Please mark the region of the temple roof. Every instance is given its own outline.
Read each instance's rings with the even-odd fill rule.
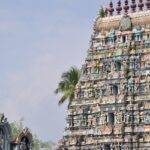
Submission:
[[[94,25],[94,29],[97,31],[103,31],[113,29],[118,29],[120,25],[120,23],[122,19],[124,16],[128,16],[131,20],[132,26],[142,25],[146,25],[150,24],[150,10],[146,10],[148,11],[144,11],[132,13],[124,15],[109,16],[107,17],[102,18],[99,16],[97,17]]]

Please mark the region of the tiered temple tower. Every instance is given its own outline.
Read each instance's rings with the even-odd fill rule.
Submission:
[[[87,54],[87,56],[81,70],[81,77],[79,82],[76,87],[75,98],[68,110],[67,123],[63,138],[60,142],[60,146],[59,149],[64,150],[150,150],[150,0],[130,0],[132,1],[125,0],[122,2],[119,0],[116,8],[113,7],[113,3],[111,0],[109,8],[101,10],[101,13],[96,18],[94,24],[94,32],[91,38],[91,44]]]

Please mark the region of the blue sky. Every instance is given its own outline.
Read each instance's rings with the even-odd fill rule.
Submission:
[[[89,44],[91,33],[92,33],[93,21],[101,5],[106,5],[106,1],[98,0],[22,0],[0,0],[0,68],[1,72],[0,79],[0,112],[4,112],[9,121],[18,120],[23,117],[25,121],[25,125],[31,128],[33,132],[37,134],[42,140],[50,140],[57,142],[62,136],[65,125],[66,109],[66,104],[60,107],[57,104],[59,97],[54,95],[54,91],[60,78],[62,72],[66,71],[71,66],[76,66],[80,67],[84,61]]]

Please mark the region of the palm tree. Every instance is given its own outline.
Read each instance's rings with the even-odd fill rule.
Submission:
[[[55,94],[61,93],[63,94],[58,103],[59,105],[63,104],[67,99],[69,102],[68,107],[70,106],[73,99],[74,99],[74,95],[75,87],[78,82],[80,77],[80,73],[79,69],[78,69],[75,67],[71,67],[68,71],[63,73],[61,77],[62,80],[58,83],[58,86],[56,90],[55,89]]]

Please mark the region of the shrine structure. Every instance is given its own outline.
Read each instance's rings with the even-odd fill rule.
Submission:
[[[30,150],[32,149],[32,145],[33,141],[32,135],[29,130],[30,129],[26,128],[21,132],[17,135],[14,135],[11,127],[8,121],[7,122],[7,118],[5,118],[4,114],[0,114],[0,150]]]

